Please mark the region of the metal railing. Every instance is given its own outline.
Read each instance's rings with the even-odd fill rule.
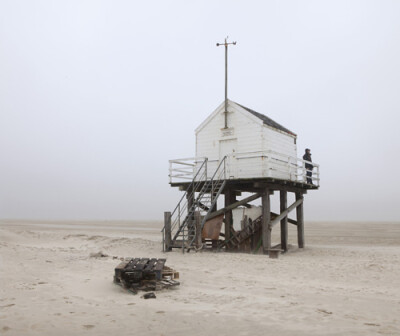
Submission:
[[[226,183],[226,156],[219,163],[217,167],[213,172],[210,178],[207,175],[208,169],[208,161],[206,158],[197,168],[196,174],[192,176],[192,180],[187,189],[175,208],[171,215],[171,229],[172,245],[180,239],[178,244],[182,244],[182,249],[193,247],[192,246],[196,237],[194,223],[195,213],[199,212],[202,219],[201,226],[203,227],[208,215],[213,209]],[[163,246],[165,239],[165,226],[162,230]],[[181,174],[182,169],[174,169],[173,172],[179,172],[178,175]],[[171,160],[175,163],[180,163],[184,160]],[[187,160],[194,160],[192,159],[184,159]],[[185,172],[185,177],[188,176]]]
[[[186,219],[189,212],[188,199],[194,199],[195,191],[203,181],[205,181],[207,177],[207,159],[204,159],[193,177],[193,168],[192,171],[191,182],[188,187],[186,191],[171,214],[171,234],[175,236],[182,225],[182,221]],[[190,165],[186,161],[194,159],[183,159],[181,160],[175,160],[181,164]],[[162,230],[163,238],[164,242],[165,227]],[[188,173],[184,173],[184,177],[189,176]],[[180,168],[175,171],[182,171]],[[181,173],[177,174],[180,175]]]
[[[258,178],[269,177],[284,180],[296,181],[308,184],[309,178],[315,186],[320,186],[320,168],[319,164],[270,150],[268,151],[258,151],[229,154],[225,160],[225,172],[229,170],[229,178],[233,179],[248,178]],[[179,182],[183,180],[194,180],[195,174],[198,170],[199,164],[205,158],[191,158],[185,159],[171,160],[169,173],[170,183]],[[211,166],[219,164],[219,160],[213,159],[208,160],[209,171],[212,171]],[[313,164],[313,170],[307,170],[305,164]],[[312,176],[307,176],[307,172],[311,172]]]
[[[207,181],[203,187],[203,191],[200,192],[198,199],[196,199],[194,211],[200,210],[198,206],[200,205],[201,200],[205,195],[210,194],[209,199],[207,199],[207,206],[208,210],[202,210],[206,213],[202,214],[201,228],[203,228],[210,214],[214,209],[216,203],[225,186],[226,182],[226,162],[227,156],[225,156],[220,162],[211,179]],[[196,237],[193,235],[192,239],[189,242],[188,246],[192,246],[194,241]]]
[[[177,182],[188,181],[188,180],[192,181],[194,177],[196,171],[201,169],[206,158],[202,157],[196,158],[187,158],[172,160],[169,161],[169,177],[170,183]]]

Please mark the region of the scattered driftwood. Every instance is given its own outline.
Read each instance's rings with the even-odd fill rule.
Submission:
[[[166,259],[146,258],[132,258],[122,262],[115,268],[114,283],[120,285],[124,288],[136,294],[138,290],[149,291],[155,291],[180,285],[180,283],[175,279],[179,279],[179,273],[169,267],[165,266]]]

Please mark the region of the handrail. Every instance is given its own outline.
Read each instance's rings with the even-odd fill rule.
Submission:
[[[265,177],[284,176],[281,178],[306,183],[307,179],[307,172],[312,172],[311,180],[316,182],[319,186],[320,176],[320,165],[314,162],[309,161],[289,155],[284,154],[271,150],[267,150],[263,151],[259,151],[239,152],[234,155],[227,155],[231,156],[232,160],[226,160],[226,167],[225,171],[229,171],[229,167],[234,167],[235,163],[246,164],[246,159],[255,159],[260,158],[264,161],[252,164],[250,171],[255,172],[255,177]],[[198,169],[194,168],[192,174],[187,171],[181,171],[188,167],[179,166],[181,161],[189,159],[177,159],[175,160],[170,160],[170,164],[175,166],[170,166],[170,182],[172,183],[174,179],[179,179],[183,180],[188,179],[192,179],[194,174]],[[224,160],[213,159],[208,159],[208,163],[220,162],[219,164]],[[307,170],[305,167],[306,164],[313,164],[313,170]],[[232,174],[234,179],[239,178],[241,173],[237,172]],[[196,162],[199,158],[191,158],[191,160]],[[194,164],[191,168],[197,166]],[[283,177],[287,174],[287,178]]]
[[[203,190],[207,190],[211,187],[211,191],[210,195],[211,203],[207,212],[205,216],[203,216],[201,223],[201,228],[203,228],[207,219],[207,218],[212,211],[214,206],[217,201],[219,196],[224,188],[226,181],[226,166],[225,164],[227,156],[225,155],[219,163],[210,180],[207,180],[207,183],[204,183],[202,190],[200,193],[201,194]],[[214,195],[214,187],[213,182],[216,184],[221,183],[218,190],[216,195]],[[196,237],[194,235],[189,244],[191,247]],[[216,181],[215,178],[217,175],[218,179]],[[223,169],[220,169],[222,165],[223,165]],[[222,180],[222,174],[224,178]]]
[[[189,186],[189,187],[181,198],[174,210],[171,214],[171,218],[173,217],[178,208],[180,208],[181,203],[182,201],[186,196],[189,189],[193,194],[194,192],[194,188],[191,188],[195,182],[196,177],[200,174],[201,170],[207,163],[208,159],[206,158],[205,158],[199,169],[196,174]],[[163,226],[162,232],[163,232],[165,228]],[[171,228],[172,230],[172,227]]]

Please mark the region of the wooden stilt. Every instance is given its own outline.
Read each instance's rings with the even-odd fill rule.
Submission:
[[[194,195],[193,190],[192,188],[188,188],[186,196],[188,204],[188,209],[190,209],[193,204],[194,200]]]
[[[262,224],[262,238],[263,250],[264,254],[268,254],[268,252],[271,247],[271,229],[270,225],[271,221],[270,200],[270,189],[266,188],[263,196],[262,197],[262,217],[263,215]]]
[[[281,248],[285,251],[289,250],[288,249],[288,217],[286,216],[281,220],[280,224],[281,234]],[[280,193],[280,209],[281,213],[286,210],[287,206],[287,191],[281,190]]]
[[[193,237],[193,234],[194,236],[196,231],[195,222],[195,217],[193,212],[192,215],[187,219],[188,221],[187,227],[188,231],[188,238],[189,236]],[[194,203],[194,197],[195,195],[192,188],[188,188],[186,196],[187,200],[187,207],[188,213],[190,212]]]
[[[231,231],[233,224],[233,220],[232,209],[230,209],[225,212],[225,239],[226,241],[230,240],[231,236]],[[226,188],[225,191],[225,208],[232,204],[236,202],[236,197],[235,192],[234,190],[230,188]]]
[[[304,248],[304,218],[303,203],[305,202],[301,202],[296,208],[297,222],[298,243],[298,248]],[[304,199],[302,193],[296,193],[296,201]]]
[[[172,240],[171,231],[171,212],[164,212],[164,250],[167,251],[171,251]]]

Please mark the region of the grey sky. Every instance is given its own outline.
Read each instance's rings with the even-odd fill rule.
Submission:
[[[398,220],[400,149],[399,123],[400,97],[400,1],[209,1],[0,1],[0,7],[0,218],[81,219],[162,219],[162,212],[173,208],[181,194],[168,186],[168,159],[193,156],[195,149],[194,129],[223,101],[224,51],[214,45],[228,35],[238,43],[229,54],[229,98],[268,116],[297,133],[299,157],[306,146],[312,149],[313,159],[321,165],[321,189],[306,196],[306,220]]]

